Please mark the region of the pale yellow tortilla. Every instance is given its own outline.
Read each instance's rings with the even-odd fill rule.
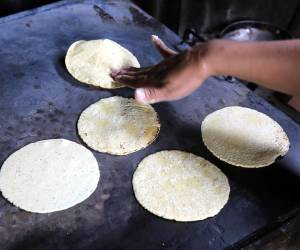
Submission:
[[[100,152],[113,154],[114,155],[125,155],[139,150],[149,145],[157,138],[160,128],[158,116],[151,105],[139,103],[133,99],[124,98],[115,96],[101,100],[91,105],[82,112],[78,121],[78,131],[80,136],[87,145],[93,149]]]
[[[204,120],[201,127],[203,141],[206,146],[215,156],[224,161],[233,165],[249,168],[255,168],[267,166],[273,163],[278,156],[283,156],[288,152],[289,146],[289,140],[286,134],[279,124],[265,114],[252,109],[235,106],[231,106],[218,110],[208,115]]]
[[[73,43],[68,50],[65,60],[66,66],[70,74],[75,78],[81,82],[99,87],[111,89],[114,88],[124,87],[124,86],[114,81],[110,75],[113,70],[118,70],[129,67],[141,67],[136,57],[129,51],[114,41],[107,39],[98,39],[100,40],[83,41],[83,40]]]
[[[202,158],[193,154],[176,150],[162,151],[148,156],[141,161],[136,170],[133,176],[133,187],[135,196],[139,203],[146,209],[157,216],[172,220],[181,221],[193,221],[202,220],[215,215],[224,207],[228,200],[230,191],[230,187],[227,178],[216,166]]]
[[[48,213],[63,210],[71,207],[87,199],[96,190],[100,175],[97,161],[90,151],[81,145],[71,141],[63,139],[51,139],[35,142],[27,145],[10,155],[1,167],[0,176],[0,189],[4,197],[16,206],[26,211],[38,213]]]

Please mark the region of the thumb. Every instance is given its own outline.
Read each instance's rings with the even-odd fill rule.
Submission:
[[[152,35],[151,38],[153,44],[162,56],[165,58],[176,55],[177,53],[177,52],[167,47],[165,43],[157,36],[156,35]]]
[[[163,91],[159,90],[161,89],[153,88],[137,88],[135,92],[135,99],[139,102],[144,103],[148,103],[150,104],[155,103],[161,101],[165,99],[164,96]]]

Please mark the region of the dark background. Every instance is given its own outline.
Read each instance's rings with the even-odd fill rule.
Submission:
[[[158,19],[169,27],[174,31],[180,34],[187,28],[195,27],[199,33],[213,33],[232,22],[240,20],[257,20],[271,23],[287,29],[294,35],[300,34],[300,8],[300,0],[290,0],[286,1],[278,0],[221,0],[154,0],[150,1],[138,0],[133,1],[136,3],[149,13]]]
[[[10,244],[2,238],[9,238],[15,249],[41,249],[61,249],[63,244],[71,243],[74,247],[88,249],[85,244],[98,243],[118,246],[124,243],[128,250],[138,245],[140,241],[149,242],[158,249],[175,247],[181,243],[188,247],[192,244],[209,244],[208,237],[214,246],[225,245],[224,241],[243,236],[275,218],[279,214],[283,214],[298,202],[299,182],[280,168],[274,169],[268,168],[249,173],[241,169],[226,167],[224,163],[217,161],[226,174],[230,174],[232,186],[232,200],[219,216],[197,224],[178,224],[158,219],[145,211],[135,202],[131,188],[131,175],[141,156],[136,155],[132,164],[125,166],[118,163],[123,159],[111,160],[108,156],[104,156],[103,171],[105,178],[101,187],[92,199],[66,211],[49,215],[29,214],[19,210],[1,199],[0,245]],[[55,136],[59,133],[77,139],[74,123],[78,116],[78,111],[99,98],[99,93],[91,89],[79,85],[66,73],[62,59],[70,43],[80,36],[87,39],[94,37],[110,37],[127,46],[143,60],[143,65],[154,63],[159,59],[147,39],[154,32],[169,43],[176,39],[154,22],[133,8],[125,8],[131,17],[132,22],[118,24],[110,15],[119,17],[124,8],[121,2],[113,8],[104,4],[99,0],[99,5],[104,9],[78,6],[71,11],[66,7],[36,15],[32,13],[26,17],[8,21],[0,28],[0,42],[5,48],[1,55],[1,93],[5,93],[0,105],[3,111],[7,108],[9,116],[0,116],[7,128],[0,131],[5,136],[0,136],[8,151],[2,153],[1,157],[36,138],[41,138],[40,133],[44,139]],[[299,32],[298,21],[298,1],[291,0],[287,1],[218,1],[214,0],[196,1],[142,1],[136,0],[144,9],[180,34],[186,27],[194,27],[205,34],[213,33],[230,22],[243,19],[252,19],[270,22],[286,28],[295,35]],[[204,146],[199,147],[198,121],[214,109],[233,104],[250,106],[271,115],[274,109],[242,86],[213,81],[199,92],[195,92],[191,97],[181,101],[157,106],[166,127],[160,141],[173,145],[185,145],[185,149],[197,153],[201,151],[208,153]],[[263,249],[257,247],[266,242],[273,242],[264,249],[299,249],[299,235],[300,215],[298,219],[291,221],[282,216],[274,224],[258,232],[259,239],[249,249]],[[52,2],[53,0],[39,1],[21,0],[0,0],[0,15],[6,15]],[[145,155],[163,149],[163,144],[156,143],[141,153]],[[56,115],[59,122],[52,120],[51,126],[46,121]],[[260,238],[276,226],[271,235]],[[101,92],[101,97],[111,96],[109,92]],[[100,218],[106,218],[104,224],[98,225]],[[13,107],[20,117],[15,119],[16,114],[10,111]],[[289,121],[281,120],[284,127],[289,125]],[[253,235],[246,239],[247,244],[253,240]],[[277,229],[277,222],[286,224]],[[291,237],[290,230],[299,232]],[[187,112],[183,107],[188,107],[192,112]],[[289,134],[297,130],[291,127]],[[276,120],[284,116],[281,112]],[[286,242],[284,247],[278,241]],[[298,140],[297,134],[291,139]],[[65,112],[65,102],[69,105]],[[209,160],[218,161],[211,156]],[[231,210],[236,215],[231,217]],[[219,237],[212,238],[213,233]],[[98,28],[100,22],[103,29]],[[128,30],[136,30],[128,34]]]
[[[4,16],[25,10],[30,9],[50,3],[55,2],[57,1],[55,0],[0,0],[0,16]]]
[[[196,28],[197,32],[208,34],[214,33],[233,21],[249,19],[263,21],[272,23],[287,29],[296,37],[300,37],[300,0],[290,0],[286,1],[278,0],[248,0],[246,1],[236,0],[153,0],[132,0],[150,14],[158,19],[174,31],[181,35],[186,28]],[[0,16],[3,16],[50,3],[56,0],[0,0]]]

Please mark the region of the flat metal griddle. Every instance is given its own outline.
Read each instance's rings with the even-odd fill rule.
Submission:
[[[300,165],[300,126],[266,102],[252,93],[242,85],[229,83],[214,79],[208,79],[206,83],[192,95],[179,101],[154,105],[160,117],[162,125],[160,136],[152,145],[145,149],[127,156],[114,156],[93,152],[99,163],[101,171],[101,179],[99,187],[91,197],[82,203],[65,211],[48,214],[32,214],[16,208],[1,197],[0,202],[0,249],[116,249],[146,249],[220,249],[240,245],[247,239],[255,236],[297,210],[300,203],[300,179],[287,168],[296,172]],[[170,45],[175,45],[180,40],[175,34],[131,4],[124,1],[98,1],[65,1],[30,11],[0,19],[0,157],[0,165],[14,151],[31,142],[49,138],[64,138],[82,143],[77,134],[76,125],[80,112],[90,104],[102,98],[117,95],[129,97],[134,96],[131,89],[101,90],[82,85],[70,76],[64,67],[64,57],[67,49],[72,42],[82,39],[110,38],[123,45],[135,54],[143,66],[158,62],[161,58],[151,45],[149,39],[151,34],[157,34]],[[204,157],[219,166],[229,178],[231,189],[229,202],[217,216],[203,221],[191,223],[180,223],[161,219],[144,210],[136,201],[133,194],[131,182],[132,175],[140,160],[150,154],[163,149],[179,149],[188,151]],[[291,142],[291,149],[287,157],[270,167],[259,169],[246,169],[230,166],[216,159],[204,146],[201,139],[200,125],[205,116],[213,111],[229,105],[239,105],[256,109],[267,114],[280,123],[287,133]]]

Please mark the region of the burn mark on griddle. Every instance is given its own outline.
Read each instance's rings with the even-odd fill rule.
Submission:
[[[208,113],[210,113],[212,111],[212,107],[207,103],[205,103],[204,106],[205,111]]]
[[[115,22],[115,19],[109,14],[100,7],[96,5],[94,5],[93,8],[95,11],[103,21]]]
[[[127,25],[131,24],[131,20],[126,16],[124,17],[123,18],[122,22]]]
[[[31,20],[25,23],[26,28],[27,27],[30,28],[31,26],[32,21]]]
[[[39,114],[43,114],[45,111],[41,109],[37,109],[36,113]]]
[[[150,17],[148,17],[138,9],[133,7],[130,7],[129,10],[132,16],[132,19],[135,24],[142,26],[149,26],[157,30],[162,30],[163,26],[155,19]]]
[[[34,85],[34,87],[33,85],[34,89],[40,89],[42,87],[39,85]]]
[[[87,89],[95,90],[96,89],[101,89],[101,88],[94,86],[88,85],[80,82],[73,78],[69,72],[67,70],[65,64],[65,56],[61,56],[57,59],[57,63],[55,65],[56,72],[60,75],[60,77],[70,84],[74,87],[80,87],[86,90]],[[51,106],[54,104],[51,102],[47,103]],[[70,89],[68,88],[64,90],[67,91]]]
[[[38,229],[28,230],[26,234],[21,239],[17,238],[11,245],[9,249],[14,250],[22,249],[26,250],[31,249],[45,249],[45,246],[47,246],[46,249],[55,249],[55,248],[59,249],[60,247],[61,242],[55,242],[54,239],[58,239],[63,235],[66,233],[57,227],[55,230],[56,231],[44,230]],[[34,220],[29,220],[30,223],[33,223]]]
[[[54,118],[49,120],[51,121],[49,122],[58,122],[58,119]]]
[[[73,125],[73,122],[71,121],[64,121],[63,124],[63,126],[69,126]]]
[[[56,109],[54,111],[55,116],[56,115],[64,115],[64,112],[60,110]]]
[[[20,79],[25,76],[25,74],[21,72],[18,72],[14,74],[14,76],[16,79]]]
[[[225,103],[223,99],[218,99],[217,103],[219,104],[217,105],[224,106],[225,106]]]

